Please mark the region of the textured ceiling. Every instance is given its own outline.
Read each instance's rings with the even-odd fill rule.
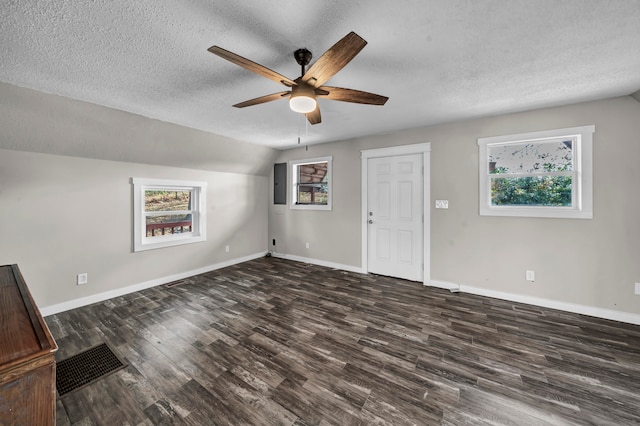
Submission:
[[[640,0],[503,0],[335,1],[287,0],[233,1],[207,0],[105,0],[4,0],[0,24],[0,81],[114,108],[253,143],[282,148],[294,146],[300,133],[304,143],[318,143],[463,119],[631,94],[640,88]],[[206,51],[209,46],[218,45],[294,79],[301,73],[291,53],[298,48],[307,47],[316,58],[352,29],[369,42],[366,48],[326,84],[374,92],[391,98],[385,106],[368,106],[320,99],[323,123],[308,127],[302,115],[291,112],[285,100],[239,109],[231,104],[283,90],[282,86],[241,68]]]

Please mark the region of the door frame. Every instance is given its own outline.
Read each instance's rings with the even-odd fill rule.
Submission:
[[[361,150],[362,191],[361,196],[361,225],[362,243],[361,247],[362,259],[361,268],[364,273],[368,273],[368,228],[367,224],[368,200],[368,160],[372,158],[388,157],[413,154],[422,154],[423,158],[423,219],[423,285],[430,285],[430,161],[431,143],[419,143],[417,144],[404,145],[375,149]]]

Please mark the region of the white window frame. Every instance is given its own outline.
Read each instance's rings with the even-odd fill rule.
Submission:
[[[291,179],[291,192],[292,196],[290,205],[290,209],[303,210],[321,210],[328,211],[332,210],[332,196],[333,192],[332,187],[332,156],[326,156],[324,157],[320,157],[289,161],[289,167]],[[298,187],[298,167],[301,165],[317,163],[321,163],[322,162],[327,162],[327,181],[328,199],[326,205],[314,204],[297,204],[298,196],[297,185]]]
[[[134,214],[133,239],[135,252],[206,241],[206,202],[207,182],[141,178],[133,177],[131,181],[134,193]],[[192,192],[192,231],[188,232],[151,237],[146,236],[145,194],[146,190],[160,190],[173,191],[188,190]]]
[[[593,136],[595,125],[575,127],[493,137],[478,138],[477,142],[479,146],[479,215],[484,216],[507,216],[526,217],[591,219],[593,215]],[[488,147],[493,146],[541,142],[559,138],[572,138],[576,141],[573,149],[574,159],[574,171],[572,183],[572,206],[567,207],[555,206],[491,206],[491,181],[488,164]]]

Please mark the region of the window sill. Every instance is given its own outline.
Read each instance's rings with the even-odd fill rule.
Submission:
[[[506,207],[486,207],[480,209],[480,216],[519,217],[546,218],[588,219],[592,219],[593,215],[592,211],[580,210],[565,208],[541,207],[531,207],[527,208],[519,207]]]
[[[296,210],[310,210],[325,211],[329,211],[333,208],[329,205],[322,205],[302,204],[292,204],[289,208]]]

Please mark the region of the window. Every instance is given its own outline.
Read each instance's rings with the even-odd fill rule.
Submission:
[[[332,157],[324,157],[304,160],[290,161],[292,181],[292,202],[290,208],[295,209],[320,210],[332,210],[332,196],[331,183]]]
[[[196,242],[206,241],[206,183],[200,182],[153,179],[133,178],[132,182],[134,187],[134,252]]]
[[[573,218],[592,218],[592,136],[595,130],[594,126],[578,127],[496,137],[479,138],[480,215]]]

